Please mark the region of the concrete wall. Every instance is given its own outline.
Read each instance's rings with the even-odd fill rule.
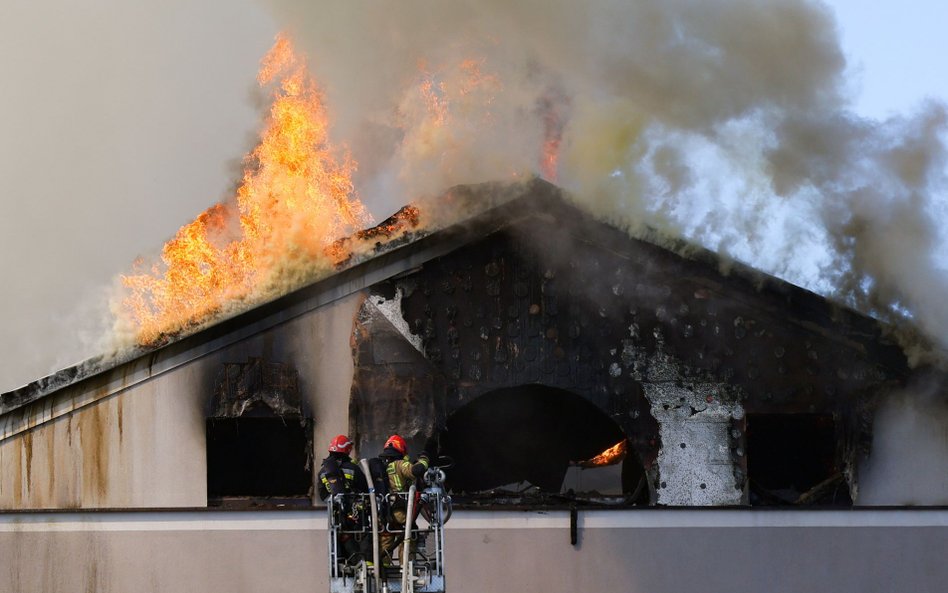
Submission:
[[[199,404],[200,386],[193,378],[199,364],[194,364],[134,386],[116,395],[105,398],[0,443],[0,506],[5,509],[182,506],[206,505],[206,468],[204,458],[204,419]]]
[[[130,365],[121,366],[103,376],[71,386],[53,402],[44,402],[33,411],[32,427],[0,441],[0,509],[192,507],[206,506],[205,404],[213,391],[218,371],[225,362],[245,362],[252,356],[292,365],[299,371],[301,392],[315,420],[314,446],[317,463],[332,436],[348,430],[348,404],[353,368],[351,348],[352,319],[362,297],[356,294],[329,304],[286,323],[162,372],[153,374],[147,367],[142,380],[131,380]]]
[[[645,509],[641,510],[580,512],[578,546],[570,545],[568,512],[457,512],[446,528],[447,586],[455,593],[510,591],[529,593],[621,591],[657,593],[685,591],[875,593],[902,591],[940,593],[948,579],[944,551],[948,545],[948,510],[778,511]],[[161,512],[0,514],[0,591],[59,593],[95,592],[110,593],[200,592],[205,593],[295,593],[327,591],[325,514],[317,511],[253,512],[179,511]]]

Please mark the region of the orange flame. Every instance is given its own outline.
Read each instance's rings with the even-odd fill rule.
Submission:
[[[246,166],[236,197],[236,206],[225,204],[213,206],[178,231],[162,250],[161,262],[144,273],[121,278],[129,293],[121,308],[136,325],[138,343],[151,345],[166,336],[208,321],[230,302],[260,298],[277,277],[296,267],[316,269],[342,260],[349,255],[330,248],[335,240],[371,223],[371,216],[355,195],[351,178],[356,165],[347,153],[340,159],[328,141],[328,120],[321,92],[307,73],[305,60],[294,53],[291,41],[282,34],[262,61],[257,81],[264,87],[279,79],[261,141],[245,160]]]
[[[404,133],[399,151],[409,164],[404,172],[411,176],[423,176],[432,170],[451,179],[474,179],[482,170],[470,161],[479,160],[471,155],[484,150],[487,144],[478,144],[492,138],[501,138],[510,131],[500,126],[509,125],[515,129],[528,106],[521,104],[520,87],[516,86],[508,93],[498,75],[493,72],[484,58],[468,58],[458,61],[447,61],[438,65],[430,65],[423,61],[419,63],[419,76],[400,104],[397,113]],[[556,85],[550,84],[536,100],[531,112],[539,124],[536,162],[528,164],[515,159],[501,175],[507,174],[514,179],[519,178],[530,170],[553,182],[557,179],[561,147],[570,113],[570,98]],[[486,159],[491,164],[486,166],[494,176],[504,169],[504,164]],[[509,110],[511,100],[518,106],[514,111]]]
[[[399,109],[400,125],[407,133],[403,141],[403,150],[408,147],[409,152],[424,154],[449,154],[457,151],[464,141],[472,126],[490,126],[492,115],[489,108],[502,86],[496,76],[483,72],[483,60],[466,59],[454,64],[447,64],[433,69],[425,62],[419,63],[420,76],[416,83],[417,93],[410,93]]]
[[[501,86],[499,79],[494,75],[483,72],[483,60],[469,58],[461,61],[455,68],[445,68],[433,73],[424,62],[419,65],[422,75],[419,88],[432,125],[440,127],[449,123],[451,117],[452,103],[459,104],[470,99],[471,105],[455,105],[455,109],[461,109],[467,111],[483,111],[483,120],[488,121],[490,117],[489,106]]]
[[[623,440],[610,447],[594,457],[585,461],[580,462],[578,465],[583,468],[590,468],[599,467],[617,464],[624,460],[627,454],[627,440]]]
[[[565,96],[555,89],[551,89],[542,96],[537,104],[543,123],[544,140],[542,150],[541,161],[539,165],[542,176],[548,181],[556,182],[558,174],[560,146],[568,113],[568,102]]]

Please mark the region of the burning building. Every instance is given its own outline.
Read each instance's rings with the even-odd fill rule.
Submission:
[[[325,581],[325,518],[313,497],[314,464],[333,435],[347,430],[362,457],[374,455],[393,431],[408,437],[411,449],[450,457],[449,486],[461,509],[448,527],[451,588],[561,590],[565,586],[620,590],[633,581],[653,590],[676,590],[700,577],[737,590],[758,590],[762,577],[734,572],[735,562],[774,575],[786,590],[888,590],[887,583],[915,590],[933,590],[946,576],[938,553],[948,541],[944,509],[851,509],[859,494],[859,461],[869,453],[875,407],[914,378],[904,355],[877,321],[750,268],[723,263],[714,254],[651,232],[636,237],[586,214],[555,186],[537,179],[524,184],[456,187],[436,203],[409,206],[381,224],[336,243],[336,267],[315,282],[227,318],[159,337],[120,358],[92,360],[0,396],[0,552],[9,560],[5,590],[73,590],[80,581],[90,590],[321,590]],[[442,224],[440,207],[470,214],[467,219]],[[828,562],[834,571],[797,570]]]

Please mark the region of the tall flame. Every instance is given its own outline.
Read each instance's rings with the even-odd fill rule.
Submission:
[[[245,160],[245,170],[233,204],[217,204],[180,229],[162,248],[161,263],[142,273],[121,278],[129,293],[122,303],[122,310],[135,325],[137,342],[149,345],[169,335],[206,321],[222,311],[229,302],[258,299],[288,271],[326,267],[349,255],[329,248],[336,239],[372,223],[370,215],[355,195],[351,178],[357,164],[346,154],[339,158],[328,140],[328,120],[321,92],[307,73],[305,60],[295,54],[290,38],[281,35],[262,61],[258,81],[261,86],[274,86],[273,101],[260,142]]]
[[[437,65],[419,63],[420,75],[399,106],[400,127],[405,131],[400,148],[410,169],[409,176],[418,177],[433,172],[437,175],[445,175],[453,181],[479,181],[481,173],[489,171],[492,177],[506,174],[515,179],[528,172],[526,166],[546,179],[555,182],[558,175],[559,157],[565,129],[570,116],[570,99],[558,85],[550,84],[532,105],[525,102],[514,120],[506,109],[497,110],[496,106],[510,100],[521,101],[522,93],[516,83],[508,91],[497,73],[490,68],[486,58],[468,58],[457,61],[449,60]],[[525,151],[538,150],[536,163],[502,158],[491,162],[492,150],[483,144],[496,144],[496,138],[517,129],[525,115],[535,118],[538,129],[536,148],[523,144]],[[505,99],[507,94],[516,95],[516,99]],[[479,166],[477,162],[486,160],[485,166]]]
[[[471,167],[470,159],[466,158],[471,140],[477,136],[477,130],[494,125],[490,105],[503,87],[498,77],[484,70],[483,60],[469,58],[458,62],[450,61],[434,67],[425,62],[419,63],[419,76],[409,88],[398,107],[396,124],[404,133],[399,149],[408,170],[403,173],[412,178],[435,174],[439,178],[457,168]],[[443,187],[431,188],[440,191]]]
[[[543,125],[543,141],[541,159],[539,166],[542,177],[551,182],[556,182],[558,174],[560,150],[565,125],[568,118],[569,104],[567,96],[555,88],[551,88],[541,96],[538,102],[538,109]]]

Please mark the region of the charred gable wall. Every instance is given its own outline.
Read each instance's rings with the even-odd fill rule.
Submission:
[[[397,278],[372,287],[360,313],[354,337],[356,368],[349,416],[365,452],[394,430],[416,437],[417,446],[443,428],[450,415],[485,394],[517,386],[540,385],[571,392],[594,404],[617,423],[648,472],[653,502],[668,504],[738,504],[747,501],[747,414],[817,414],[835,422],[834,464],[853,481],[854,457],[867,446],[872,404],[880,393],[904,381],[908,371],[900,349],[884,341],[876,322],[837,306],[812,293],[737,266],[728,274],[722,274],[718,260],[707,253],[635,238],[592,219],[568,205],[557,203]]]

